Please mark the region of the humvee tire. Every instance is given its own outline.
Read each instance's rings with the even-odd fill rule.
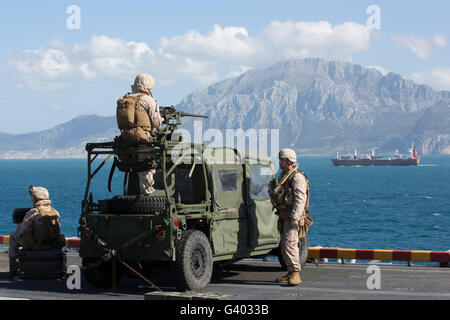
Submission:
[[[176,276],[176,286],[179,291],[193,290],[202,290],[208,285],[212,277],[213,265],[211,246],[207,237],[203,232],[196,230],[189,230],[182,232],[180,239],[175,241],[176,251],[176,258],[174,271]]]
[[[299,239],[299,261],[302,268],[303,270],[303,268],[306,263],[308,255],[308,235],[307,235],[303,238]],[[277,257],[278,255],[279,262],[283,270],[287,270],[287,267],[284,261],[281,253],[281,249],[279,248],[277,252]]]
[[[118,213],[141,214],[145,214],[165,211],[167,203],[167,198],[163,196],[150,196],[122,195],[113,197],[110,204],[111,212],[115,214]]]
[[[95,267],[90,267],[91,264],[95,264],[99,260],[96,258],[82,258],[82,264],[83,268],[87,268],[84,273],[88,282],[92,285],[97,288],[104,289],[108,289],[112,288],[112,261],[103,262],[99,265]],[[123,268],[120,263],[116,260],[116,286],[121,281],[125,273]]]

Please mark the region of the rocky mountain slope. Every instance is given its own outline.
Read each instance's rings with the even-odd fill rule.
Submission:
[[[109,141],[119,133],[116,127],[116,121],[115,117],[102,117],[94,115],[77,116],[77,118],[48,130],[23,134],[14,135],[0,134],[0,158],[7,159],[48,158],[83,158],[86,156],[85,147],[86,142],[92,142]]]
[[[255,128],[280,129],[280,147],[292,147],[304,154],[333,154],[337,151],[344,152],[351,152],[356,148],[362,151],[367,151],[373,148],[380,152],[389,152],[415,143],[421,153],[447,153],[449,146],[447,131],[450,126],[448,115],[450,92],[444,91],[438,92],[424,85],[419,85],[394,73],[383,76],[379,71],[348,63],[334,61],[330,62],[319,59],[306,59],[286,61],[264,69],[249,71],[236,78],[231,78],[194,92],[185,98],[177,107],[190,112],[203,113],[209,115],[205,128],[217,128],[223,131],[227,128]],[[442,122],[439,127],[434,127],[434,118]]]
[[[427,86],[417,84],[394,73],[383,75],[375,69],[369,69],[355,64],[310,58],[302,60],[289,60],[263,69],[251,70],[237,77],[227,79],[191,93],[175,107],[186,112],[205,114],[210,117],[203,121],[203,133],[208,129],[219,129],[225,138],[226,129],[279,129],[280,148],[290,147],[305,155],[334,155],[336,151],[350,154],[356,148],[362,153],[375,149],[377,153],[390,153],[397,149],[404,154],[413,142],[421,154],[450,153],[450,91],[436,91]],[[118,134],[115,117],[100,117],[92,115],[78,117],[69,122],[44,131],[18,135],[0,134],[0,158],[76,158],[85,156],[84,146],[86,142],[109,141]],[[194,118],[184,118],[184,127],[192,131]]]

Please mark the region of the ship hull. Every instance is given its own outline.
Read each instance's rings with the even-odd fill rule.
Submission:
[[[346,160],[340,159],[331,159],[332,163],[336,166],[350,166],[354,165],[367,166],[379,165],[386,166],[400,166],[417,165],[420,163],[420,159],[382,159],[384,160],[378,159],[374,160],[370,159],[356,159],[358,160],[350,159]]]

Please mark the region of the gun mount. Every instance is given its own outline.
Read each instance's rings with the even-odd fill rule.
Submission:
[[[181,117],[189,117],[208,118],[208,116],[199,114],[189,113],[182,111],[176,110],[172,104],[171,106],[160,106],[160,113],[164,120],[163,125],[164,123],[165,127],[159,130],[156,137],[158,141],[162,141],[171,140],[171,136],[172,134],[182,122]]]

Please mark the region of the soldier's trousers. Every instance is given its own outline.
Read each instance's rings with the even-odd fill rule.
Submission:
[[[153,188],[154,182],[153,175],[154,175],[156,171],[154,170],[148,170],[150,171],[146,171],[140,172],[139,173],[138,172],[140,193],[144,195],[149,195],[153,193],[155,189]]]
[[[156,170],[150,170],[146,171],[138,172],[139,183],[140,193],[144,195],[149,195],[153,193],[155,189],[153,188],[154,182],[153,176],[156,172]],[[142,160],[148,158],[148,156],[144,154],[139,154],[137,159]]]
[[[299,241],[298,235],[299,231],[299,224],[297,220],[291,220],[287,222],[283,220],[283,226],[281,234],[281,250],[283,259],[287,266],[288,272],[296,272],[301,270],[301,266],[299,260],[299,249],[298,245]]]

